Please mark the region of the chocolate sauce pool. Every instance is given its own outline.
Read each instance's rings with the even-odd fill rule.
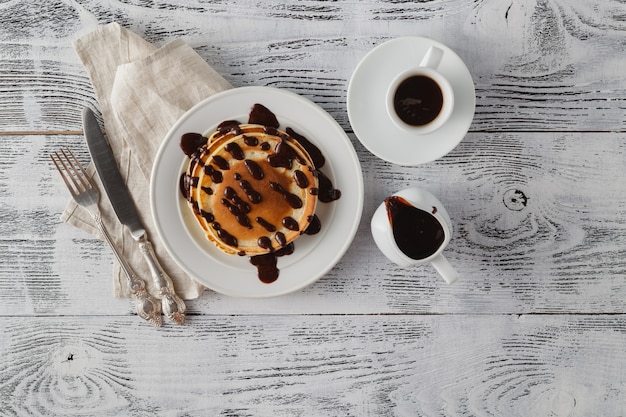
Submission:
[[[325,163],[325,158],[321,150],[306,138],[288,127],[286,133],[303,146],[312,159],[315,169],[314,173],[318,179],[318,187],[311,190],[321,202],[328,203],[341,198],[341,191],[334,188],[332,181],[319,170]],[[271,283],[278,279],[279,271],[277,264],[277,257],[291,255],[295,249],[293,242],[287,244],[280,242],[280,233],[275,238],[281,246],[280,249],[264,254],[250,257],[250,263],[257,268],[258,278],[265,283]],[[264,106],[257,103],[252,108],[249,114],[248,123],[263,125],[268,134],[278,135],[279,122],[273,112]],[[201,163],[200,156],[197,151],[207,143],[207,138],[198,133],[186,133],[181,136],[180,145],[181,149],[193,164]],[[274,167],[291,167],[293,159],[299,156],[288,146],[279,144],[274,153],[268,157],[268,163]],[[189,185],[198,179],[183,173],[180,178],[179,187],[183,198],[190,202],[195,211],[198,212],[197,204],[188,193]],[[226,120],[219,124],[217,130],[222,134],[230,132],[241,135],[240,123],[235,120]],[[222,175],[221,171],[230,169],[226,160],[212,160],[220,170],[211,168],[211,172],[204,171],[217,183],[221,182]],[[316,214],[309,219],[309,226],[300,234],[315,235],[321,230],[321,223]],[[218,236],[230,246],[237,247],[237,240],[221,228],[215,221],[213,225],[217,231]],[[262,173],[254,161],[245,161],[245,165],[251,175],[256,179],[262,179]],[[237,146],[233,146],[226,150],[236,159],[240,160],[244,159],[243,151]],[[295,200],[296,196],[283,190],[276,190],[282,193],[284,197],[292,207],[297,207],[299,202]],[[254,220],[272,233],[275,229],[273,225],[259,217]],[[296,171],[295,181],[297,185],[303,188],[309,185],[302,178],[307,179],[303,175],[299,176]],[[284,226],[290,229],[297,226],[297,222],[290,218],[286,218],[282,221]],[[259,246],[265,248],[272,248],[268,237],[261,237],[258,242]],[[249,146],[264,146],[254,138],[243,138]],[[204,212],[199,214],[213,222],[213,214]],[[246,211],[240,207],[234,207],[234,211]],[[249,193],[253,195],[255,191],[250,187]],[[242,216],[240,221],[245,222]]]
[[[424,259],[436,253],[445,240],[445,233],[443,227],[433,215],[437,211],[434,206],[432,214],[413,206],[407,201],[401,197],[397,196],[391,196],[385,200],[388,216],[392,227],[393,235],[398,247],[404,254],[413,259],[417,260]]]

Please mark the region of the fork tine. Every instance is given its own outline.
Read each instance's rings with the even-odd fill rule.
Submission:
[[[83,166],[78,160],[71,150],[68,148],[67,148],[73,159],[76,163],[76,164],[84,175],[85,179],[87,179],[90,183],[91,185],[91,178],[84,167]]]
[[[82,187],[82,182],[77,176],[76,168],[72,164],[70,159],[69,159],[65,150],[61,149],[61,155],[59,155],[59,159],[68,176],[74,185],[78,193],[84,191],[84,187]]]
[[[71,150],[66,147],[67,153],[63,150],[61,150],[70,166],[74,175],[85,189],[94,188],[90,178],[88,174]],[[68,155],[68,153],[71,157],[71,160]]]
[[[56,168],[66,185],[72,195],[77,195],[80,191],[78,185],[66,166],[58,152],[55,151],[54,154],[50,154],[50,157]]]

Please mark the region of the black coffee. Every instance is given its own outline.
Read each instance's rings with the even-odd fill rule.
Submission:
[[[440,114],[443,104],[443,94],[437,82],[428,76],[420,75],[416,75],[406,79],[400,84],[396,90],[393,103],[396,113],[402,121],[413,126],[423,126],[433,121]]]
[[[385,200],[388,216],[392,227],[394,238],[399,249],[406,255],[412,259],[418,260],[427,258],[435,253],[443,243],[445,239],[445,233],[443,228],[439,221],[430,213],[415,207],[401,197],[393,196]]]

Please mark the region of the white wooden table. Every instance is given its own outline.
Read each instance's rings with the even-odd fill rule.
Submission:
[[[423,2],[276,0],[214,2],[175,0],[145,1],[0,1],[0,415],[154,416],[626,416],[626,117],[625,4],[610,0],[436,0]],[[79,116],[83,104],[97,105],[89,80],[71,46],[72,40],[114,20],[159,46],[180,36],[235,86],[266,85],[298,92],[323,107],[347,130],[360,159],[366,186],[363,216],[357,236],[344,258],[319,282],[292,295],[266,300],[239,300],[209,291],[189,303],[188,325],[154,329],[135,316],[131,300],[111,297],[112,255],[105,245],[58,220],[69,197],[48,159],[49,152],[67,144],[89,161]],[[476,115],[469,133],[453,152],[434,162],[410,168],[389,164],[371,155],[352,133],[346,110],[346,86],[357,63],[370,49],[390,38],[405,36],[428,36],[450,46],[464,59],[473,76],[477,95]],[[450,212],[456,230],[446,256],[462,273],[458,283],[447,286],[430,266],[402,269],[385,260],[369,234],[369,218],[384,196],[410,185],[424,187],[439,197]],[[527,198],[525,205],[510,204],[514,192]]]

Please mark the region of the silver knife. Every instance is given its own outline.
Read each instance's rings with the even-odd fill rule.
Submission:
[[[115,159],[108,143],[93,112],[88,108],[83,109],[83,125],[88,146],[94,165],[116,214],[121,223],[125,225],[133,238],[138,244],[140,250],[149,267],[153,280],[159,291],[163,312],[171,319],[180,325],[184,324],[186,307],[184,302],[175,292],[171,279],[163,269],[157,259],[151,243],[148,239],[144,226],[141,222],[133,200],[125,183],[121,176]]]

